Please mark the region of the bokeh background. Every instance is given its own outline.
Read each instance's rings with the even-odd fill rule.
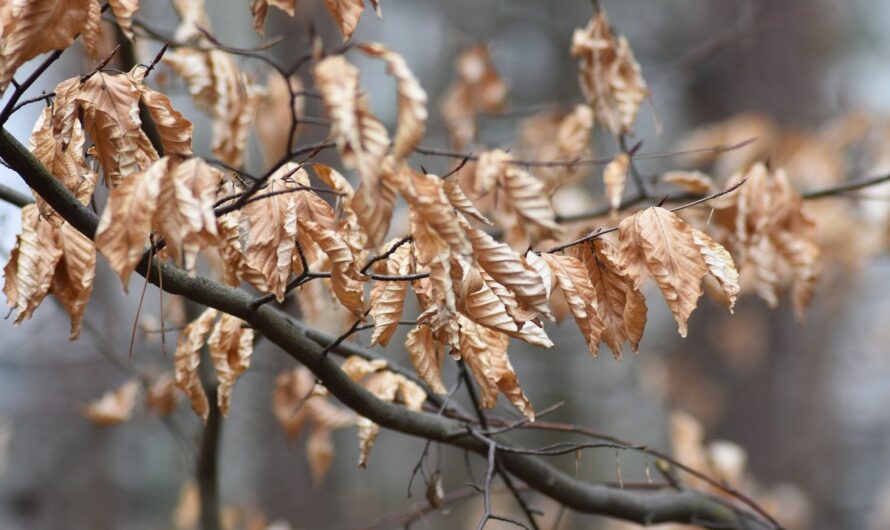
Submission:
[[[660,297],[650,297],[650,319],[640,353],[615,362],[607,352],[592,360],[572,324],[547,328],[558,344],[549,352],[513,345],[510,354],[524,388],[538,409],[564,402],[548,419],[575,423],[658,448],[670,449],[682,410],[700,422],[705,440],[729,439],[746,453],[744,481],[793,528],[878,530],[890,527],[890,351],[890,282],[890,262],[879,249],[861,263],[829,264],[805,324],[796,322],[787,303],[772,311],[753,295],[741,300],[732,318],[722,306],[705,298],[691,320],[689,338],[681,340]],[[160,318],[159,293],[149,286],[139,320],[132,359],[127,357],[142,284],[134,279],[128,297],[101,259],[82,339],[69,344],[66,315],[50,299],[20,328],[0,319],[0,527],[46,529],[185,529],[194,523],[188,493],[201,433],[200,422],[184,404],[165,422],[142,408],[129,423],[110,428],[95,427],[78,414],[78,406],[121,384],[135,370],[153,375],[170,369],[157,334],[148,333]],[[782,135],[808,135],[860,111],[877,124],[890,105],[890,3],[879,0],[662,0],[602,1],[613,25],[629,38],[652,92],[652,109],[642,109],[636,135],[648,153],[671,149],[692,128],[743,113],[762,113]],[[366,470],[357,470],[357,443],[353,429],[337,432],[335,461],[324,485],[313,489],[304,455],[305,437],[288,440],[274,418],[271,402],[275,376],[293,362],[261,340],[252,366],[235,387],[231,416],[223,424],[221,442],[221,495],[233,528],[247,528],[261,519],[296,528],[366,528],[380,518],[425,502],[422,486],[406,497],[411,470],[421,453],[423,442],[383,431]],[[512,87],[507,115],[481,117],[479,145],[510,145],[523,119],[548,105],[580,102],[576,61],[568,55],[572,31],[591,18],[591,3],[580,0],[383,0],[383,19],[365,13],[354,39],[381,41],[403,55],[435,103],[454,77],[453,60],[463,47],[488,43],[497,69]],[[286,63],[305,53],[310,21],[332,47],[340,38],[320,0],[302,0],[292,20],[273,10],[267,23],[267,36],[284,35],[284,42],[269,52]],[[648,461],[638,454],[588,451],[576,466],[579,478],[615,482],[645,480]],[[256,46],[247,0],[211,0],[207,5],[214,33],[230,46]],[[798,182],[804,187],[881,171],[878,163],[851,163],[835,169],[815,155],[796,159]],[[846,223],[841,238],[883,238],[886,200],[836,199],[840,207],[860,211],[859,223]],[[396,114],[393,85],[379,65],[356,58],[375,113],[391,126]],[[477,498],[416,522],[414,528],[474,528],[482,509]],[[164,89],[195,126],[195,151],[209,155],[209,120],[194,108],[182,83],[171,78]],[[441,468],[446,491],[458,490],[469,481],[461,452],[433,450],[427,469]],[[50,90],[60,80],[91,68],[80,50],[67,53],[34,90]],[[168,3],[144,1],[138,17],[169,34],[178,22]],[[20,226],[17,210],[0,204],[0,250],[5,260]],[[17,113],[7,125],[19,138],[26,138],[40,108],[34,104]],[[559,528],[620,528],[600,518],[566,513]],[[426,145],[446,147],[449,140],[433,105]],[[600,167],[589,171],[590,197],[564,201],[565,209],[599,198]],[[674,168],[675,159],[640,162],[640,171],[648,175]],[[545,526],[553,525],[559,509],[544,498],[532,502],[547,513]],[[431,171],[447,171],[451,160],[417,157]],[[616,152],[613,140],[599,136],[595,152],[605,157]],[[259,174],[266,163],[254,144],[247,168]],[[25,190],[17,176],[0,167],[0,183]],[[307,127],[299,142],[320,141],[325,131]],[[386,354],[406,361],[398,337]],[[533,445],[555,441],[553,436],[524,436]],[[240,67],[261,73],[261,64],[240,58]],[[577,462],[569,455],[555,462],[572,472]],[[510,498],[496,497],[504,513],[514,509]],[[481,481],[483,462],[473,458],[472,469]],[[317,103],[310,101],[307,114],[321,116]],[[158,46],[140,45],[149,59]],[[498,413],[511,418],[515,414],[502,405]],[[168,356],[177,334],[167,336]]]

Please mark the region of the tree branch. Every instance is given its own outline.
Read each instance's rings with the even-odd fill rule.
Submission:
[[[409,410],[399,405],[382,401],[345,375],[330,358],[322,355],[323,347],[308,337],[309,327],[268,306],[251,310],[252,297],[243,290],[227,287],[202,277],[191,277],[177,267],[145,257],[136,268],[144,277],[150,268],[159,268],[161,275],[151,274],[151,282],[158,285],[161,280],[165,292],[184,296],[197,303],[215,308],[244,320],[295,359],[309,368],[335,397],[359,414],[387,428],[410,435],[445,443],[480,454],[487,454],[488,446],[468,433],[465,424],[449,418]],[[753,514],[731,505],[728,501],[691,490],[637,490],[579,481],[533,456],[504,453],[501,460],[505,470],[526,483],[532,488],[577,511],[614,517],[643,524],[670,522],[693,524],[715,529],[761,530],[772,527]],[[92,239],[98,224],[98,217],[74,198],[19,141],[4,129],[0,129],[0,156],[71,225]]]

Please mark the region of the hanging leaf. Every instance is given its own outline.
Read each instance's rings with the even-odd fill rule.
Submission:
[[[396,79],[397,86],[399,114],[397,131],[394,138],[393,153],[397,161],[404,160],[413,150],[423,137],[426,129],[427,109],[427,95],[401,55],[378,43],[367,43],[357,46],[360,50],[372,57],[378,58],[386,62],[388,73]]]
[[[135,380],[130,380],[114,391],[110,391],[97,400],[84,405],[80,406],[80,412],[83,416],[96,425],[103,427],[113,426],[127,421],[131,418],[140,386],[139,382]]]
[[[563,295],[571,313],[583,335],[592,355],[596,356],[604,325],[598,314],[595,289],[582,262],[573,256],[542,254],[543,258],[550,268]]]
[[[611,211],[614,214],[620,207],[625,187],[629,166],[630,158],[629,154],[625,152],[621,152],[604,167],[603,177],[605,188],[606,197],[609,203]]]
[[[216,373],[218,385],[217,391],[218,403],[221,414],[225,417],[228,413],[232,389],[239,376],[248,369],[253,351],[253,342],[254,336],[253,329],[243,327],[244,321],[224,313],[211,331],[207,344]]]
[[[621,221],[619,228],[620,252],[620,267],[623,273],[633,280],[635,289],[639,289],[647,277],[653,276],[677,322],[680,335],[685,337],[687,332],[687,320],[702,293],[701,280],[708,268],[694,239],[692,229],[675,214],[660,207],[651,207]]]
[[[585,29],[576,29],[573,35],[571,49],[572,56],[580,59],[579,81],[585,97],[594,110],[597,120],[615,136],[630,133],[641,103],[648,97],[649,92],[628,42],[624,36],[614,34],[609,24],[604,11],[600,10],[590,21]]]
[[[444,352],[441,344],[437,341],[428,325],[419,324],[408,333],[405,345],[409,358],[417,373],[430,387],[436,393],[443,394],[447,391],[441,379],[441,363]]]
[[[363,0],[325,0],[325,5],[342,33],[344,41],[348,40],[355,30],[357,26],[364,9],[364,5]]]
[[[218,313],[215,309],[208,308],[196,319],[184,328],[180,334],[174,356],[174,373],[176,384],[189,399],[193,410],[206,424],[209,414],[209,404],[200,379],[199,370],[202,349],[212,324]]]

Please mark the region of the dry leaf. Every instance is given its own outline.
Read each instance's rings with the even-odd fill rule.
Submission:
[[[691,193],[704,195],[713,193],[717,188],[712,178],[705,174],[698,171],[669,171],[664,174],[661,180],[666,183],[672,184],[682,189]]]
[[[600,10],[590,21],[586,28],[575,30],[572,40],[571,55],[580,58],[579,81],[587,102],[593,107],[597,121],[607,128],[615,137],[630,132],[641,104],[649,94],[648,89],[626,38],[622,35],[615,35],[610,27],[604,11]]]
[[[370,300],[370,314],[374,320],[374,331],[369,345],[379,344],[386,346],[397,329],[403,311],[405,299],[407,292],[408,282],[402,281],[378,281],[372,288]],[[385,270],[388,275],[405,275],[411,273],[411,246],[402,244],[386,261]]]
[[[363,0],[325,0],[325,5],[342,33],[344,41],[348,40],[355,30],[364,9],[364,5]]]
[[[573,248],[573,252],[585,265],[588,275],[595,290],[597,311],[603,324],[602,340],[610,347],[616,359],[620,358],[623,342],[629,341],[634,352],[638,351],[647,317],[647,309],[643,295],[635,288],[631,279],[623,275],[618,263],[617,249],[604,239],[599,238]]]
[[[127,421],[131,418],[140,386],[138,381],[130,380],[114,391],[106,393],[99,399],[79,407],[81,414],[91,422],[102,427],[113,426]]]
[[[71,329],[68,340],[76,340],[79,336],[86,308],[92,292],[95,275],[96,251],[93,241],[65,222],[59,229],[58,241],[62,252],[55,270],[50,291],[69,315],[71,320]]]
[[[107,0],[109,5],[117,23],[126,37],[132,41],[135,37],[132,29],[132,22],[133,14],[139,9],[139,0]]]
[[[320,61],[313,70],[316,85],[321,93],[328,113],[332,121],[332,133],[336,142],[338,151],[345,166],[357,170],[364,185],[376,188],[382,169],[382,162],[389,148],[389,136],[385,128],[370,112],[366,97],[359,87],[358,69],[339,54]]]
[[[254,332],[252,328],[243,327],[244,321],[224,313],[212,330],[208,339],[207,344],[216,373],[218,385],[217,391],[218,403],[221,414],[225,417],[228,413],[231,394],[234,385],[239,376],[248,369],[253,351]]]
[[[29,318],[50,291],[56,267],[62,256],[58,231],[47,221],[41,219],[37,206],[32,204],[21,208],[22,232],[17,238],[4,270],[4,284],[3,291],[6,296],[8,306],[17,310],[18,314],[15,320],[16,325]]]
[[[481,112],[500,112],[505,104],[509,89],[495,69],[485,45],[477,45],[463,51],[456,60],[458,80],[450,86],[440,104],[440,110],[452,139],[455,149],[461,149],[476,137],[476,115]]]
[[[619,228],[620,252],[620,269],[633,280],[635,289],[639,289],[647,277],[653,276],[677,322],[680,335],[685,337],[687,332],[687,320],[702,293],[701,280],[708,270],[690,227],[673,213],[660,207],[651,207],[621,221]]]
[[[180,334],[174,356],[174,371],[176,384],[190,400],[192,408],[206,424],[209,413],[209,404],[200,379],[199,368],[201,357],[201,351],[204,345],[206,336],[210,332],[211,326],[218,313],[215,309],[208,308],[196,319],[184,328]]]
[[[417,373],[430,387],[436,393],[443,394],[447,391],[441,379],[441,364],[444,353],[443,347],[434,337],[429,325],[419,324],[408,333],[405,345],[409,358]]]
[[[562,292],[571,313],[581,331],[592,355],[596,356],[604,325],[598,314],[595,289],[589,278],[587,269],[583,263],[574,256],[542,254],[541,256],[552,271],[557,284]]]
[[[180,395],[177,391],[176,381],[171,373],[165,372],[156,378],[148,387],[146,395],[146,402],[147,406],[160,416],[167,416],[175,409],[179,401]]]
[[[291,17],[295,15],[296,0],[252,0],[250,7],[253,18],[253,25],[254,29],[260,36],[264,36],[264,31],[265,21],[269,6],[275,7],[284,12]]]
[[[268,179],[266,187],[241,209],[239,228],[239,242],[243,263],[243,278],[262,291],[274,293],[279,302],[284,300],[286,284],[291,271],[297,232],[297,215],[295,194],[292,190],[296,189],[297,185],[289,176],[295,171],[296,164],[286,164]]]
[[[191,147],[193,125],[173,108],[169,98],[165,95],[141,85],[139,87],[141,99],[157,127],[163,149],[165,155],[176,155],[188,157],[193,155]]]
[[[305,97],[297,94],[303,90],[302,82],[297,77],[290,77],[287,82],[279,75],[274,75],[269,77],[263,94],[258,103],[255,126],[257,136],[267,164],[270,165],[283,158],[288,153],[292,118],[296,116],[299,120],[305,113]],[[294,101],[290,102],[292,91],[295,95]],[[299,132],[299,126],[295,132]]]
[[[423,137],[426,129],[427,109],[427,95],[401,55],[377,43],[360,44],[358,48],[370,56],[378,58],[386,62],[388,73],[396,79],[397,85],[399,114],[398,119],[398,125],[394,140],[393,153],[397,161],[404,160],[413,150]]]
[[[621,152],[604,167],[603,177],[606,197],[608,201],[613,214],[620,208],[629,168],[630,158],[629,154],[625,152]]]
[[[19,67],[40,54],[54,50],[67,48],[73,41],[74,37],[85,28],[89,17],[89,4],[94,0],[32,0],[26,1],[5,2],[0,7],[0,72],[0,96],[4,92]]]

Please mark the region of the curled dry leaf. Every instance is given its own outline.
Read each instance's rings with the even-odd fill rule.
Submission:
[[[61,257],[56,266],[52,281],[51,292],[69,315],[71,320],[71,328],[68,340],[76,340],[79,336],[88,302],[92,292],[95,276],[96,250],[93,241],[65,222],[59,229],[58,241],[61,249]]]
[[[731,313],[740,290],[739,275],[732,257],[726,249],[700,230],[691,228],[694,243],[698,247],[709,273],[716,279],[722,290]]]
[[[167,96],[140,84],[139,88],[141,99],[156,125],[160,138],[162,147],[165,155],[176,155],[186,157],[193,156],[191,146],[193,125],[173,108],[171,102]]]
[[[641,104],[649,94],[648,89],[626,38],[622,35],[615,35],[610,27],[604,11],[600,10],[590,21],[586,28],[574,30],[570,54],[580,59],[579,81],[585,97],[594,110],[597,120],[615,136],[628,133],[632,127]]]
[[[739,271],[744,278],[741,284],[753,290],[771,306],[778,305],[778,289],[791,283],[792,289],[792,304],[798,319],[802,319],[810,302],[821,272],[821,251],[815,237],[815,223],[805,213],[800,195],[791,188],[786,172],[780,169],[771,171],[763,164],[755,164],[746,172],[747,180],[745,184],[718,204],[712,219],[712,228],[716,239],[727,246],[741,264]]]
[[[504,201],[521,221],[520,228],[530,235],[533,240],[539,240],[547,238],[557,238],[561,235],[562,230],[555,220],[555,215],[549,198],[546,194],[544,184],[528,172],[510,163],[505,163],[501,166],[503,170],[499,176],[499,182],[504,192]],[[505,158],[505,162],[509,162],[511,156],[497,149],[498,156]]]
[[[146,395],[146,405],[156,413],[161,416],[167,416],[175,409],[179,401],[180,397],[173,375],[166,371],[149,384]]]
[[[595,288],[591,282],[585,265],[578,259],[572,256],[560,255],[542,254],[542,257],[552,271],[557,284],[563,295],[571,313],[583,335],[592,355],[597,356],[599,343],[605,326],[599,316],[597,305]]]
[[[366,97],[359,87],[358,69],[341,55],[334,55],[326,58],[318,63],[313,70],[316,85],[321,93],[327,111],[332,121],[332,130],[342,162],[348,167],[357,170],[362,179],[362,184],[376,189],[382,169],[382,162],[389,149],[389,136],[384,126],[371,114]]]
[[[109,5],[117,23],[124,35],[131,40],[135,39],[132,27],[132,20],[134,13],[139,9],[139,0],[107,0]]]
[[[388,73],[396,79],[397,86],[399,114],[398,119],[398,125],[394,140],[393,153],[397,161],[404,160],[413,150],[423,137],[426,129],[427,109],[427,95],[401,55],[378,43],[368,43],[357,46],[360,50],[372,57],[378,58],[386,62]]]
[[[315,242],[327,256],[331,265],[331,284],[335,295],[344,306],[358,316],[364,316],[363,286],[361,282],[363,278],[356,269],[354,258],[351,251],[346,243],[334,229],[327,229],[312,221],[304,220],[301,216],[298,220],[299,228],[306,232],[311,240]]]
[[[380,400],[402,404],[410,410],[420,411],[427,395],[420,386],[401,375],[385,370],[375,371],[367,375],[354,371],[356,367],[363,366],[372,367],[373,365],[366,360],[351,356],[343,364],[353,364],[355,368],[343,369],[356,380],[367,390]],[[361,416],[357,423],[360,447],[359,466],[364,469],[367,465],[369,455],[380,429],[379,425]]]
[[[218,385],[217,392],[219,409],[223,416],[227,416],[228,412],[232,389],[237,379],[249,366],[252,353],[254,336],[253,329],[244,327],[242,320],[224,313],[212,330],[208,339],[207,344],[216,373]]]
[[[33,128],[29,142],[29,150],[53,175],[61,184],[85,204],[89,201],[96,183],[97,175],[89,167],[84,157],[85,138],[82,126],[76,120],[72,125],[71,136],[66,150],[56,141],[53,131],[52,109],[48,106],[41,113]],[[62,223],[62,219],[42,198],[38,193],[35,198],[42,217],[57,226]]]
[[[633,280],[635,290],[639,288],[648,276],[653,277],[661,290],[677,322],[680,335],[686,337],[688,317],[695,308],[702,293],[701,280],[706,273],[713,272],[728,293],[737,292],[738,287],[734,264],[728,253],[718,244],[703,234],[697,240],[693,229],[675,214],[660,207],[650,207],[622,221],[619,226],[620,252],[620,266],[622,273]]]
[[[113,426],[127,421],[131,418],[140,386],[139,381],[131,380],[125,383],[115,391],[111,391],[105,394],[99,399],[79,407],[80,413],[91,422],[102,427]]]
[[[40,54],[54,50],[67,48],[73,41],[75,36],[83,31],[89,19],[89,5],[93,0],[33,0],[29,1],[4,2],[0,7],[0,34],[3,38],[0,42],[0,96],[4,92],[19,67]]]
[[[663,182],[675,185],[688,192],[703,195],[712,193],[716,190],[716,186],[712,178],[702,172],[696,171],[669,171],[664,174],[661,179]]]
[[[320,485],[333,459],[334,450],[330,434],[335,430],[356,424],[356,417],[351,410],[334,405],[321,392],[317,392],[314,378],[306,367],[298,367],[294,369],[282,372],[276,379],[273,400],[273,407],[275,415],[287,435],[293,439],[299,434],[307,420],[311,426],[306,448],[307,457],[316,487]]]
[[[481,112],[500,112],[505,105],[509,89],[494,67],[487,49],[484,45],[477,45],[463,51],[456,59],[457,81],[450,86],[440,104],[440,110],[452,139],[455,149],[461,149],[476,137],[476,115]]]
[[[239,243],[243,266],[243,278],[262,291],[274,293],[279,302],[284,300],[286,284],[291,271],[297,233],[297,210],[294,190],[298,185],[288,176],[295,171],[295,164],[286,164],[267,180],[268,184],[258,195],[241,209],[238,229]]]
[[[295,15],[296,0],[252,0],[250,6],[251,11],[253,18],[253,25],[254,29],[260,36],[264,35],[265,20],[270,6],[275,7],[284,12],[291,17]]]
[[[17,236],[15,245],[10,253],[9,260],[4,268],[4,284],[3,291],[6,296],[8,306],[17,310],[18,314],[15,320],[16,325],[29,318],[40,304],[51,288],[56,267],[62,256],[58,231],[47,221],[41,219],[37,206],[32,204],[21,209],[22,232]]]
[[[97,156],[102,167],[105,181],[109,186],[115,186],[124,178],[146,168],[148,164],[157,159],[157,154],[151,146],[141,128],[141,120],[139,116],[140,83],[131,75],[97,72],[80,84],[79,88],[63,98],[69,101],[82,112],[84,129],[94,142]],[[58,119],[74,121],[75,114],[64,113]],[[66,109],[68,105],[64,104],[56,108]],[[66,131],[68,126],[62,123],[61,128]],[[64,138],[64,146],[69,139]]]
[[[625,187],[630,161],[630,155],[626,152],[621,152],[605,166],[603,174],[603,179],[605,187],[605,194],[610,206],[611,211],[614,215],[620,207]]]
[[[336,23],[343,36],[344,41],[348,40],[356,29],[360,18],[364,10],[364,5],[363,0],[325,0],[325,5]]]
[[[209,404],[200,379],[199,370],[201,351],[204,345],[206,336],[210,332],[211,326],[218,313],[215,309],[208,308],[196,319],[184,328],[180,334],[174,356],[174,372],[176,384],[190,400],[192,408],[206,424],[209,413]]]
[[[233,167],[240,167],[243,163],[250,128],[253,123],[263,90],[256,86],[239,71],[233,58],[223,51],[214,49],[207,51],[184,48],[178,48],[165,54],[163,61],[178,75],[184,79],[196,104],[212,118],[212,135],[211,144],[214,156]],[[206,25],[201,25],[205,30],[210,28]]]
[[[410,360],[417,373],[430,387],[436,393],[443,394],[447,392],[441,378],[441,365],[444,352],[443,346],[435,338],[429,326],[424,324],[419,324],[408,333],[405,345]]]
[[[643,295],[634,285],[631,278],[624,276],[620,268],[617,248],[604,239],[595,239],[574,249],[575,254],[585,265],[596,295],[598,313],[604,325],[602,339],[610,348],[616,358],[620,358],[623,342],[629,341],[634,352],[638,351],[647,318],[647,309]]]
[[[301,118],[305,112],[305,97],[299,94],[303,89],[302,81],[295,77],[289,77],[287,83],[281,75],[273,75],[268,78],[266,86],[258,103],[255,126],[256,133],[267,164],[271,165],[286,155],[289,149],[291,122],[293,117]],[[293,102],[291,100],[292,92],[295,96]]]
[[[396,330],[403,311],[408,286],[408,282],[400,281],[383,281],[375,283],[371,291],[370,304],[370,314],[374,320],[374,330],[370,345],[379,344],[384,346],[388,344]],[[385,270],[388,275],[405,275],[411,273],[411,246],[402,244],[386,261]]]

